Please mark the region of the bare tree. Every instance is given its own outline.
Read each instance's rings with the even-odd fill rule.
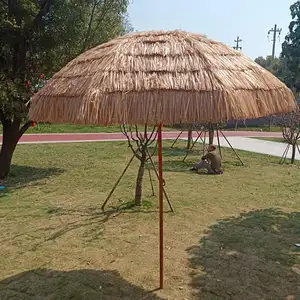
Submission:
[[[291,162],[293,164],[295,160],[296,152],[298,150],[300,154],[299,144],[298,146],[298,140],[300,140],[300,103],[299,101],[297,107],[295,111],[291,113],[278,116],[277,117],[277,123],[281,128],[283,137],[286,142],[287,142],[288,146],[284,154],[283,155],[282,160],[284,161],[288,152],[288,150],[290,146],[292,147],[292,151]]]
[[[147,123],[144,127],[144,131],[140,132],[137,125],[133,125],[126,126],[124,123],[121,128],[122,132],[127,138],[129,148],[131,149],[136,158],[140,161],[140,165],[138,171],[136,182],[135,199],[135,205],[140,206],[142,203],[142,187],[143,179],[145,171],[145,167],[148,161],[153,159],[152,157],[156,151],[157,147],[157,143],[152,151],[150,153],[149,148],[153,143],[156,139],[157,133],[155,125],[150,133],[148,133],[148,128]],[[153,187],[151,184],[152,190],[153,192]],[[150,169],[148,169],[150,175]],[[150,180],[152,184],[151,176]]]
[[[132,158],[129,161],[115,184],[106,199],[102,205],[101,209],[104,211],[104,208],[124,175],[135,157],[140,161],[140,164],[136,181],[135,202],[135,206],[141,206],[142,202],[142,187],[145,167],[148,171],[152,192],[153,197],[155,195],[154,191],[153,182],[151,174],[151,166],[149,169],[148,165],[151,164],[156,177],[159,181],[159,175],[152,157],[155,153],[157,149],[157,141],[154,148],[150,150],[149,148],[153,143],[156,139],[157,135],[156,126],[154,126],[151,132],[148,132],[148,127],[146,124],[144,127],[144,131],[140,132],[137,125],[131,125],[127,127],[124,123],[121,127],[122,132],[127,138],[129,148],[132,150],[133,154]],[[163,185],[163,192],[166,199],[170,208],[171,212],[174,212],[174,209],[170,200]],[[165,185],[164,179],[162,184]]]

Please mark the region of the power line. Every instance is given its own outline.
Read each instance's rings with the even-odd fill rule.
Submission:
[[[233,47],[233,49],[238,50],[242,50],[242,47],[239,46],[239,43],[242,42],[242,38],[241,40],[239,37],[238,35],[236,40],[233,41],[237,44]]]
[[[276,58],[275,57],[275,53],[276,43],[277,37],[278,39],[281,33],[282,29],[277,27],[277,24],[275,24],[274,28],[271,28],[268,32],[268,36],[272,33],[273,33],[273,37],[272,42],[273,42],[272,49],[272,59]],[[278,37],[277,35],[278,32]]]

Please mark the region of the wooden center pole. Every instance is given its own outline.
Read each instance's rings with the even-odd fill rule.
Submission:
[[[160,267],[160,289],[163,289],[164,279],[164,271],[163,269],[164,265],[163,261],[164,257],[163,250],[164,250],[164,246],[163,219],[163,169],[162,148],[162,124],[158,124],[158,150],[159,180],[159,245]]]

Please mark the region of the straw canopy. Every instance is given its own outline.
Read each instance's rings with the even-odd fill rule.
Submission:
[[[181,122],[190,123],[195,122],[214,123],[237,119],[254,118],[293,111],[295,104],[293,93],[277,78],[241,53],[221,43],[211,40],[204,36],[181,31],[150,31],[123,36],[89,50],[79,56],[70,62],[61,70],[33,97],[30,112],[32,120],[57,123],[98,124],[119,124],[124,122],[134,124],[169,124]]]

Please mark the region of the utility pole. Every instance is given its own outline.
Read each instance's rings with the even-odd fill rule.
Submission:
[[[277,37],[278,39],[281,33],[282,29],[277,27],[277,24],[275,24],[273,29],[272,27],[268,32],[268,38],[270,34],[273,33],[272,46],[272,60],[274,63],[275,56],[275,52]],[[272,120],[272,116],[270,116],[269,119],[269,131],[271,130]]]
[[[233,47],[233,49],[238,50],[242,50],[242,47],[239,46],[239,43],[242,42],[242,38],[241,40],[239,37],[238,35],[236,40],[233,41],[237,44]]]
[[[268,32],[268,36],[272,33],[273,33],[273,37],[272,42],[273,42],[272,49],[272,58],[274,61],[275,55],[276,41],[279,37],[281,33],[282,29],[277,27],[277,24],[275,24],[274,28],[271,28]],[[278,37],[277,35],[278,33]]]
[[[237,44],[234,46],[233,45],[233,49],[238,50],[242,50],[242,47],[240,46],[239,45],[240,42],[242,42],[242,38],[241,40],[239,36],[238,35],[236,40],[233,41]],[[235,130],[237,130],[238,126],[238,124],[239,120],[236,120],[235,123]],[[246,124],[245,122],[247,121],[244,119],[244,124]]]

